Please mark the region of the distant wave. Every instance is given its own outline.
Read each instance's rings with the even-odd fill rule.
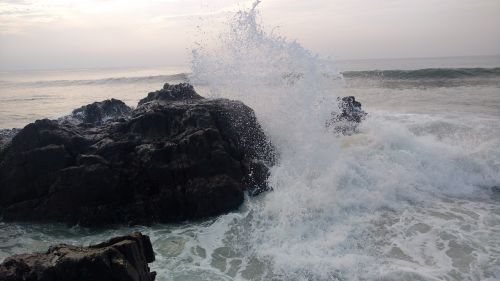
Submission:
[[[380,70],[358,71],[348,71],[341,73],[346,79],[360,79],[405,80],[411,81],[414,80],[431,80],[469,78],[500,78],[500,67],[496,68],[433,68],[413,70]],[[114,77],[98,79],[65,80],[30,81],[20,82],[0,80],[0,87],[57,87],[74,86],[97,85],[124,84],[159,82],[159,83],[177,81],[188,81],[189,73],[180,73],[171,75],[161,75],[130,77]]]
[[[409,79],[446,79],[469,78],[477,78],[500,77],[500,67],[496,68],[433,68],[413,70],[382,70],[360,71],[349,71],[343,72],[344,77],[349,78],[359,78],[382,79],[403,79],[401,80]]]
[[[168,75],[142,76],[143,77],[128,77],[108,78],[98,79],[76,80],[51,80],[45,81],[23,82],[4,81],[0,81],[0,86],[18,86],[37,87],[60,86],[90,85],[118,84],[131,84],[135,83],[156,82],[165,82],[182,80],[183,81],[187,80],[187,73],[178,73],[180,74]]]

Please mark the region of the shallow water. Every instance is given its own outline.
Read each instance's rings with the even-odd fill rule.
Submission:
[[[105,240],[112,236],[139,230],[151,236],[157,259],[152,265],[160,280],[497,280],[500,276],[500,81],[498,76],[448,78],[425,77],[398,79],[383,77],[341,76],[343,70],[373,70],[389,66],[393,69],[409,69],[433,67],[499,67],[490,59],[466,58],[413,60],[341,63],[324,60],[285,38],[267,33],[258,23],[258,9],[239,12],[229,20],[227,31],[216,36],[224,39],[216,47],[195,49],[192,68],[189,75],[174,75],[186,70],[153,69],[133,70],[96,70],[26,74],[3,74],[0,85],[0,128],[17,127],[42,117],[59,117],[86,103],[113,97],[121,99],[132,106],[149,91],[159,89],[164,82],[190,81],[205,97],[224,97],[241,100],[252,107],[264,129],[279,151],[280,159],[272,169],[269,183],[275,190],[247,200],[239,210],[216,218],[180,224],[93,230],[56,224],[0,223],[0,260],[12,254],[45,250],[54,243],[86,245]],[[325,129],[325,122],[336,107],[336,97],[354,95],[368,113],[357,134],[339,137]]]

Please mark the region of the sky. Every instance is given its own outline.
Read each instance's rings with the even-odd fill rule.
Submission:
[[[253,1],[215,0],[50,0],[43,1],[24,0],[0,0],[0,70],[49,69],[182,65],[189,64],[191,51],[203,32],[217,32],[217,28],[225,28],[218,22],[223,22],[238,10],[251,6]],[[262,22],[266,30],[271,30],[298,42],[319,55],[342,59],[355,59],[491,55],[500,54],[500,0],[290,0],[263,0],[259,7]]]

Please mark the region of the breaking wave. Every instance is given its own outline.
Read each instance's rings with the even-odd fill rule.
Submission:
[[[407,70],[382,70],[360,71],[348,71],[343,73],[344,76],[348,78],[354,78],[399,79],[447,79],[470,78],[479,78],[500,77],[500,68],[427,68],[429,69]]]
[[[359,133],[351,136],[337,136],[325,128],[325,122],[337,107],[337,97],[346,93],[345,80],[354,77],[392,77],[399,79],[456,78],[498,76],[498,69],[457,70],[373,71],[339,73],[334,62],[316,55],[300,45],[261,27],[257,0],[250,9],[241,11],[231,18],[224,33],[213,35],[213,45],[200,44],[193,52],[192,73],[178,76],[157,76],[88,80],[36,82],[42,85],[65,85],[78,84],[164,82],[170,79],[189,79],[204,96],[240,99],[253,108],[266,133],[279,152],[277,164],[271,168],[269,183],[274,190],[246,200],[240,210],[206,221],[138,228],[151,236],[157,259],[151,268],[158,272],[157,280],[271,280],[282,281],[395,280],[496,280],[500,277],[500,172],[500,125],[498,114],[480,118],[478,111],[458,111],[456,104],[437,99],[435,88],[423,99],[417,99],[420,89],[394,97],[394,89],[378,88],[361,98],[362,89],[348,89],[347,93],[356,95],[369,115],[359,128]],[[113,235],[131,232],[128,227],[98,231],[60,225],[12,224],[0,222],[0,230],[7,234],[0,236],[0,259],[12,254],[34,250],[44,250],[54,243],[85,244],[99,242]],[[456,95],[457,102],[468,105],[477,101],[494,107],[498,101],[497,96],[474,91],[477,96]],[[435,109],[436,114],[421,114],[398,112],[403,106],[412,106],[418,102]],[[377,99],[380,103],[389,104],[390,111],[367,107],[368,99]],[[100,99],[110,90],[104,87]],[[121,88],[132,88],[131,83]]]
[[[326,78],[338,78],[342,76],[347,79],[361,79],[394,80],[417,80],[421,81],[427,79],[431,80],[450,79],[479,78],[500,78],[500,68],[447,68],[443,69],[396,70],[379,70],[335,72],[330,71],[321,74]],[[114,77],[99,79],[64,80],[31,81],[23,82],[19,82],[0,80],[0,87],[59,87],[75,86],[98,85],[129,84],[175,82],[180,81],[184,82],[194,78],[200,86],[203,84],[202,80],[194,77],[201,75],[194,73],[178,73],[180,74],[127,77]],[[270,69],[263,73],[253,73],[254,76],[268,75],[268,82],[275,82],[282,79],[288,83],[292,83],[307,74],[299,72],[295,69],[290,69],[276,74],[281,75],[275,81],[271,78],[276,75]],[[328,61],[320,61],[318,58],[318,62],[324,64]],[[472,83],[457,81],[453,86],[457,83]]]
[[[344,82],[332,62],[314,54],[297,43],[267,31],[260,25],[257,8],[260,1],[256,1],[251,9],[237,13],[230,21],[227,31],[218,35],[215,45],[193,50],[193,70],[190,79],[197,86],[206,88],[205,95],[243,100],[254,109],[266,132],[279,151],[279,161],[271,170],[269,181],[273,191],[258,199],[248,200],[246,216],[230,225],[225,241],[249,263],[260,263],[260,280],[396,280],[485,279],[494,276],[498,254],[483,247],[482,243],[492,246],[500,242],[490,235],[499,228],[498,224],[483,224],[484,220],[495,220],[498,206],[494,203],[483,203],[491,210],[481,210],[481,200],[489,201],[486,188],[500,184],[500,153],[494,149],[500,142],[497,130],[486,134],[470,120],[459,120],[471,130],[463,138],[454,138],[455,131],[442,127],[436,129],[448,137],[439,140],[431,134],[416,134],[411,125],[421,129],[430,125],[423,115],[399,115],[389,112],[373,112],[361,127],[358,135],[337,137],[325,128],[324,123],[336,107],[336,99]],[[499,70],[432,70],[363,72],[359,75],[383,73],[393,77],[456,77],[494,73]],[[470,231],[476,227],[490,237],[483,242]],[[448,124],[455,121],[440,118],[432,122]]]

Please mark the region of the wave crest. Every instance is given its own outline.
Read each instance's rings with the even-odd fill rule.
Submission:
[[[349,78],[368,78],[372,79],[376,78],[389,79],[400,79],[404,80],[409,79],[445,79],[468,78],[491,77],[500,77],[500,67],[496,68],[432,68],[413,70],[381,70],[359,71],[348,71],[343,73],[344,77]]]

